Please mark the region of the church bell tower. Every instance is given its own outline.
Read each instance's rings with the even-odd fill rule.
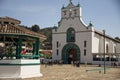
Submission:
[[[75,6],[72,2],[72,0],[69,0],[69,4],[65,7],[64,8],[64,4],[61,10],[61,18],[64,19],[72,18],[77,17],[81,17],[82,13],[81,15],[81,8],[79,3]]]

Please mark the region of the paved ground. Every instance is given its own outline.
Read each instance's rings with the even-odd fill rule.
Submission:
[[[22,79],[25,80],[120,80],[120,68],[111,68],[106,71],[107,74],[103,74],[103,70],[100,74],[99,71],[94,71],[86,72],[86,70],[96,69],[100,67],[90,66],[85,67],[84,65],[83,65],[79,67],[75,67],[71,65],[57,65],[49,66],[45,67],[45,65],[41,65],[41,72],[43,75],[43,77],[38,78],[34,78],[30,79],[32,78],[26,79]],[[20,79],[5,79],[7,80],[22,80]],[[4,80],[4,79],[0,79],[0,80]]]

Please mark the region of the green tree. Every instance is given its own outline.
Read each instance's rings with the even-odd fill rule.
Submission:
[[[35,32],[39,32],[40,30],[39,25],[35,24],[31,27],[31,30]]]
[[[115,37],[116,40],[120,41],[120,38],[119,37]]]
[[[50,27],[46,27],[48,28],[41,29],[40,32],[40,33],[45,35],[47,38],[44,42],[50,42],[51,44],[52,40],[52,29],[54,28]]]

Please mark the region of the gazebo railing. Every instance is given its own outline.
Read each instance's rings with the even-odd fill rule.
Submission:
[[[0,59],[16,59],[18,57],[21,59],[37,59],[41,56],[40,55],[28,54],[22,54],[18,55],[14,54],[0,54]]]

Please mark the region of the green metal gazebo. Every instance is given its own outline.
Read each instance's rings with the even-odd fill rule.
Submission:
[[[0,18],[0,48],[1,52],[0,50],[0,78],[22,78],[35,77],[42,76],[42,74],[40,72],[40,64],[39,53],[40,41],[42,41],[46,39],[46,37],[45,36],[35,32],[29,30],[19,25],[18,26],[18,22],[20,25],[20,21],[12,18],[6,17],[1,18],[0,16]],[[31,43],[32,45],[32,50],[33,48],[32,54],[22,54],[23,49],[22,46],[23,48],[23,43]],[[31,72],[29,71],[27,70],[31,70]]]

